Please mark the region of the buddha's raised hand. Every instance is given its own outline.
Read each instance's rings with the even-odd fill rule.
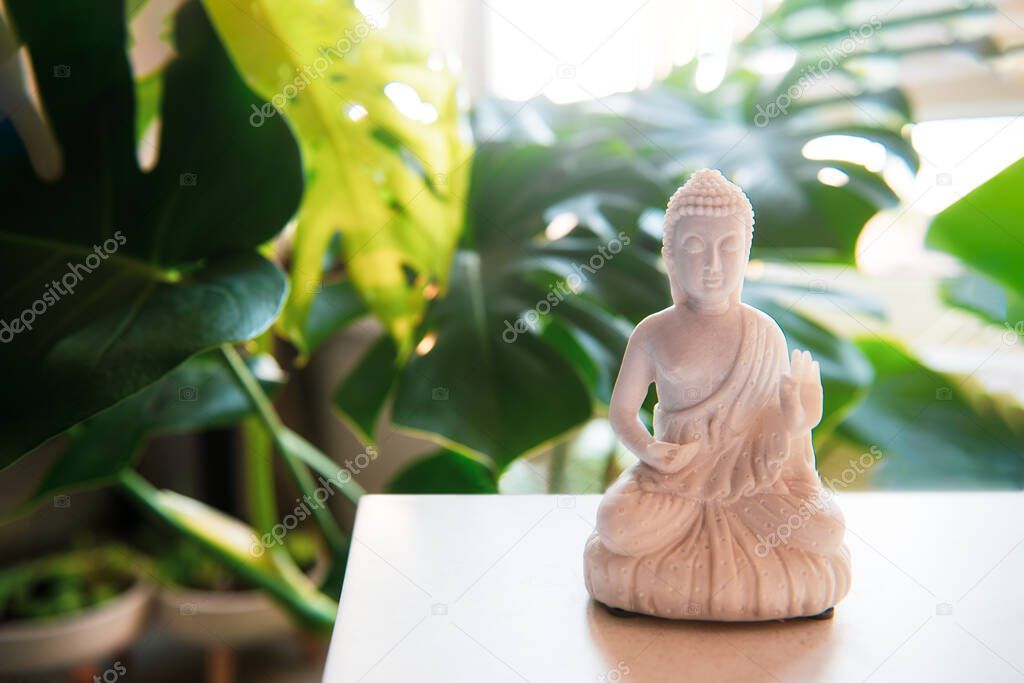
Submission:
[[[821,383],[819,363],[812,360],[810,352],[794,349],[791,356],[790,372],[780,378],[780,399],[782,411],[787,420],[790,431],[801,431],[813,428],[821,419],[823,411],[823,392]]]
[[[670,474],[678,472],[688,464],[698,452],[700,444],[696,441],[684,444],[678,444],[661,441],[653,441],[646,448],[641,458],[648,465],[662,473]]]

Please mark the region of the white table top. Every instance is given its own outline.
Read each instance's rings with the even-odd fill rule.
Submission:
[[[588,599],[582,580],[582,549],[592,527],[599,496],[366,496],[360,505],[340,610],[327,661],[324,683],[386,682],[453,683],[555,682],[776,681],[880,682],[885,681],[1024,681],[1024,493],[843,493],[838,499],[846,514],[854,569],[853,588],[830,622],[798,621],[755,624],[720,624],[614,617]]]

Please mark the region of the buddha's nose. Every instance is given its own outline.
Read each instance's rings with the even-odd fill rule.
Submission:
[[[708,250],[708,258],[705,263],[705,272],[709,274],[718,274],[721,270],[721,261],[718,249],[714,247]]]

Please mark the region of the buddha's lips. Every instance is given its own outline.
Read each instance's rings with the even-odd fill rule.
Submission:
[[[705,276],[703,279],[703,283],[705,287],[712,288],[716,288],[720,286],[723,282],[723,276]]]

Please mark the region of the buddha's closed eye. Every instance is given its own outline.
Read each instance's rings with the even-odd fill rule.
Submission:
[[[682,246],[683,251],[693,254],[702,253],[705,249],[705,242],[699,237],[694,235],[690,235],[683,241]]]
[[[722,239],[720,243],[720,247],[724,252],[731,253],[738,251],[740,247],[740,241],[736,235],[729,235]]]

